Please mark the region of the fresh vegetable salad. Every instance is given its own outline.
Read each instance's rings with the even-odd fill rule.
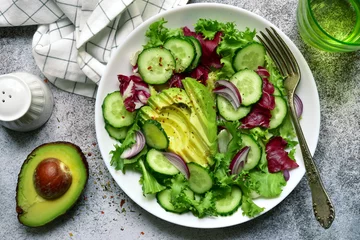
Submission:
[[[230,215],[241,208],[242,214],[251,217],[256,216],[264,210],[252,201],[256,198],[273,198],[280,195],[290,176],[289,170],[299,167],[294,158],[296,141],[293,141],[295,135],[287,109],[283,79],[261,44],[254,39],[256,32],[252,30],[239,31],[233,22],[224,23],[208,19],[199,19],[192,30],[186,26],[169,30],[164,19],[152,23],[146,33],[147,41],[129,62],[133,70],[133,74],[129,76],[118,74],[119,90],[108,94],[103,103],[103,114],[106,129],[110,136],[119,141],[112,152],[111,165],[117,170],[139,171],[142,175],[140,181],[144,195],[155,194],[157,201],[165,210],[179,214],[191,211],[196,217]]]

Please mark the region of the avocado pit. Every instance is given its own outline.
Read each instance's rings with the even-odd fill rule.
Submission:
[[[70,187],[72,182],[72,176],[69,167],[64,164],[63,162],[58,159],[54,158],[47,158],[39,163],[35,170],[33,179],[36,192],[45,199],[50,200],[56,199],[60,197],[65,194]]]

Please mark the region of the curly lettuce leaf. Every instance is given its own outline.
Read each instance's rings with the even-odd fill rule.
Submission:
[[[232,159],[232,158],[241,148],[242,144],[241,131],[238,129],[240,125],[240,122],[235,122],[224,122],[224,126],[229,132],[232,136],[232,138],[228,145],[228,147],[227,152],[226,152],[224,157],[226,162],[230,163]]]
[[[221,56],[220,63],[224,66],[217,71],[218,78],[228,78],[235,73],[235,72],[232,66],[232,60],[234,56],[236,51],[241,48],[252,42],[254,42],[254,38],[256,34],[255,30],[251,31],[248,27],[245,31],[241,31],[236,28],[236,24],[232,22],[228,22],[224,23],[209,19],[199,19],[195,26],[195,32],[200,33],[204,36],[205,39],[213,40],[217,32],[222,32],[221,40],[216,50],[217,54]]]
[[[222,30],[224,24],[216,20],[206,19],[199,19],[195,25],[195,31],[198,33],[202,33],[204,38],[204,39],[208,39],[210,40],[214,39],[215,36],[217,32]]]
[[[268,78],[269,82],[279,89],[282,95],[285,96],[287,95],[283,84],[284,78],[280,73],[272,59],[267,55],[265,55],[266,68],[271,76]]]
[[[158,182],[154,176],[148,171],[142,159],[138,161],[139,168],[141,169],[142,175],[140,179],[140,183],[142,186],[143,193],[144,195],[149,194],[154,194],[161,191],[165,189],[165,187],[158,183]]]
[[[168,22],[163,18],[151,24],[146,32],[146,37],[148,37],[148,41],[146,45],[142,46],[145,48],[157,47],[163,45],[167,38],[172,37],[182,36],[183,32],[181,28],[170,29],[165,27],[164,25]]]
[[[255,30],[251,31],[248,27],[245,31],[239,31],[234,23],[226,23],[223,30],[223,36],[221,41],[217,49],[217,53],[222,57],[220,61],[224,66],[218,72],[219,78],[228,78],[232,76],[235,72],[232,66],[232,60],[234,56],[236,51],[244,47],[248,44],[254,42],[254,38],[256,34]]]
[[[258,193],[260,196],[268,198],[278,197],[281,193],[282,192],[282,188],[286,185],[286,182],[282,173],[283,172],[273,173],[256,171],[252,171],[248,173],[247,180],[243,183],[247,186],[249,190],[252,190]]]
[[[110,153],[112,156],[110,164],[115,167],[116,170],[119,170],[124,171],[124,168],[126,161],[133,162],[132,160],[137,160],[138,157],[144,155],[144,151],[141,155],[140,153],[136,156],[133,159],[129,160],[121,158],[121,154],[127,149],[131,147],[136,142],[135,139],[135,135],[136,131],[140,130],[140,128],[136,122],[135,122],[129,130],[123,142],[120,147],[117,143],[115,146],[115,150],[112,150]]]
[[[193,213],[196,216],[200,218],[207,216],[216,216],[217,214],[215,208],[215,203],[213,194],[211,191],[207,191],[209,192],[206,192],[204,197],[203,197],[198,200],[191,200],[192,205],[191,205],[190,209]]]
[[[171,181],[171,187],[170,185],[171,195],[171,202],[176,209],[187,209],[193,212],[194,215],[200,218],[205,216],[209,216],[216,215],[214,199],[212,191],[207,192],[204,196],[196,198],[195,199],[193,194],[189,194],[189,192],[193,192],[188,188],[188,182],[185,178],[183,174],[177,174]]]
[[[242,203],[241,208],[243,212],[242,214],[245,216],[252,217],[254,217],[261,213],[264,209],[256,205],[250,197],[246,195],[243,195],[242,198]]]

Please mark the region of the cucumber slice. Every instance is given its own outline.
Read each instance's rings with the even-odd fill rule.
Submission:
[[[271,95],[276,96],[282,96],[281,91],[279,90],[280,89],[274,86],[274,93]]]
[[[240,206],[241,205],[242,193],[239,187],[235,186],[231,186],[231,192],[223,196],[215,201],[215,208],[218,214],[223,216],[227,216],[232,214],[237,211],[237,210]]]
[[[250,147],[250,150],[247,157],[243,170],[248,170],[246,171],[253,169],[259,162],[262,156],[262,149],[251,135],[243,134],[241,135],[242,139],[242,143],[243,147],[247,146]]]
[[[134,122],[135,116],[135,112],[131,112],[127,111],[124,105],[122,96],[121,95],[119,91],[114,91],[116,92],[109,93],[105,98],[102,105],[103,115],[106,124],[110,125],[115,128],[119,128],[127,126],[129,126]]]
[[[281,97],[279,96],[275,96],[275,107],[274,109],[270,111],[272,116],[270,119],[269,128],[269,129],[273,129],[281,125],[281,124],[285,118],[287,113],[287,104],[285,100]]]
[[[142,127],[143,132],[146,140],[146,143],[151,147],[160,150],[167,149],[169,144],[169,140],[168,137],[162,127],[160,123],[155,120],[150,119],[146,121],[145,121]]]
[[[167,211],[175,213],[183,213],[188,211],[188,209],[184,208],[175,208],[175,207],[171,202],[171,191],[170,189],[166,189],[156,194],[157,201],[161,207],[162,207]]]
[[[202,48],[200,43],[199,40],[194,37],[190,36],[185,38],[189,39],[193,43],[195,50],[196,54],[189,68],[190,71],[196,68],[198,65],[200,61],[200,59],[202,55]]]
[[[128,131],[128,127],[116,128],[115,128],[108,124],[105,124],[105,128],[109,135],[111,137],[117,140],[121,140],[125,139],[126,135]]]
[[[160,48],[156,47],[157,48],[149,48],[144,50],[139,54],[137,62],[138,68],[139,73],[144,81],[150,84],[162,84],[168,81],[171,77],[175,68],[175,61],[173,56],[170,51],[164,48]]]
[[[264,66],[265,60],[265,54],[266,52],[264,46],[259,43],[254,42],[248,45],[243,48],[238,50],[235,54],[232,64],[235,71],[239,71],[245,69],[255,70],[260,66]]]
[[[242,70],[236,73],[231,77],[230,81],[237,87],[239,91],[241,96],[242,102],[241,104],[244,106],[248,106],[255,103],[260,99],[262,95],[262,91],[263,83],[261,78],[257,73],[252,70],[249,70],[245,69],[247,70]]]
[[[210,189],[211,189],[213,184],[213,180],[208,171],[208,170],[195,163],[189,163],[188,166],[190,173],[189,184],[189,188],[193,191],[198,194],[201,194],[206,192]]]
[[[161,152],[156,150],[157,149],[153,149],[149,150],[146,156],[146,161],[149,167],[155,172],[165,175],[175,175],[180,172],[179,171]]]
[[[186,38],[171,37],[164,43],[164,47],[169,50],[170,50],[172,54],[174,57],[176,63],[175,66],[175,72],[179,73],[183,72],[187,69],[189,68],[195,57],[196,53],[194,45],[191,40],[189,40]]]
[[[226,99],[220,96],[217,96],[217,105],[220,115],[225,119],[229,121],[235,121],[240,119],[244,117],[251,111],[251,107],[240,106],[237,110],[234,109],[230,102]]]

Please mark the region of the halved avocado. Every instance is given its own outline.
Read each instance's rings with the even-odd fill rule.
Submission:
[[[84,155],[79,147],[69,142],[53,142],[39,146],[32,151],[22,165],[18,178],[16,200],[17,205],[16,210],[19,222],[30,227],[36,227],[44,225],[64,214],[74,205],[81,195],[87,182],[89,173],[88,168],[88,164]]]

